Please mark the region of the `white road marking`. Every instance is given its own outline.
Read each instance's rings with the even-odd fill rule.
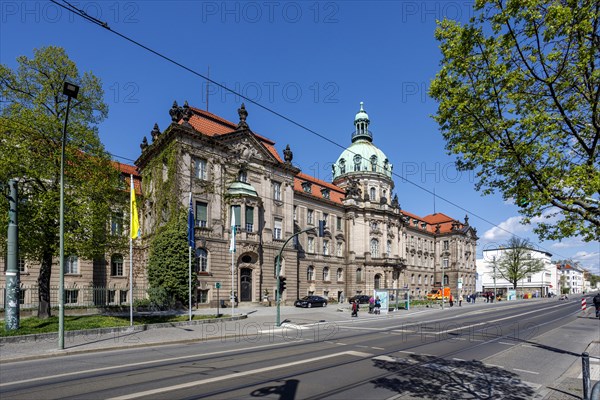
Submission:
[[[340,342],[339,342],[337,342],[334,344],[344,346],[348,344]]]
[[[390,356],[384,355],[380,355],[382,356],[377,356],[372,358],[373,360],[380,361],[392,362],[396,362],[399,361],[395,358]]]
[[[515,368],[512,369],[515,371],[521,372],[537,375],[539,375],[539,372],[532,371],[526,370]]]
[[[177,361],[193,358],[211,356],[243,351],[243,349],[234,349],[230,350],[227,350],[209,353],[204,353],[163,359],[140,362],[99,368],[65,373],[34,378],[10,382],[0,383],[0,387],[2,387],[45,380],[85,374],[111,370],[116,369],[122,369],[164,362]],[[289,344],[284,342],[285,343],[276,343],[254,347],[253,349],[267,348]]]
[[[503,345],[505,345],[513,346],[513,343],[511,343],[499,341],[500,342],[496,342]]]
[[[452,358],[452,360],[459,361],[465,361],[465,359],[457,358]]]
[[[209,383],[219,382],[225,380],[236,379],[245,376],[263,373],[274,370],[298,365],[340,356],[348,355],[365,358],[371,356],[373,354],[354,351],[348,351],[344,352],[306,359],[257,369],[209,378],[197,381],[194,381],[181,384],[144,391],[116,397],[109,399],[110,400],[125,400],[148,396],[152,396],[172,391],[189,388]]]
[[[380,350],[386,350],[384,348],[378,347],[373,347],[372,345],[371,349]]]
[[[415,354],[415,352],[409,351],[398,351],[398,353],[411,354]]]

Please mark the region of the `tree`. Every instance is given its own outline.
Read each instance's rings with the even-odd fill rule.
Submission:
[[[59,252],[60,160],[67,99],[62,93],[63,83],[67,81],[80,86],[78,98],[71,100],[65,154],[65,256],[72,255],[89,259],[101,258],[108,249],[124,246],[124,238],[107,235],[108,224],[114,204],[127,204],[124,195],[127,189],[119,180],[119,175],[99,139],[97,125],[107,116],[107,106],[103,102],[103,91],[99,79],[90,73],[80,75],[76,66],[63,49],[58,47],[35,49],[33,58],[18,57],[16,71],[0,64],[0,92],[4,101],[0,113],[0,181],[18,177],[21,202],[18,207],[20,255],[26,259],[39,261],[40,267],[38,279],[39,299],[38,317],[45,318],[51,316],[50,288],[53,260]],[[1,229],[0,240],[6,244],[6,229]],[[1,208],[4,216],[7,205],[2,202]]]
[[[542,220],[534,230],[541,239],[558,239],[579,235],[586,241],[600,240],[600,165],[598,147],[600,139],[600,3],[595,0],[550,1],[546,0],[476,0],[475,10],[480,13],[467,24],[446,20],[439,23],[435,34],[442,52],[441,68],[430,86],[430,95],[440,103],[434,116],[446,141],[446,150],[457,157],[457,167],[461,170],[476,170],[476,189],[487,195],[499,191],[505,200],[512,199],[519,207],[525,224],[535,219]]]
[[[159,289],[166,291],[166,297],[169,299],[168,304],[160,304],[163,306],[172,306],[176,301],[187,305],[188,299],[188,292],[189,288],[188,283],[188,262],[189,264],[187,233],[187,223],[186,216],[182,213],[180,218],[171,218],[160,230],[153,238],[150,245],[150,252],[148,262],[148,278],[150,289],[149,293],[159,293]],[[150,300],[154,302],[155,298]]]
[[[505,279],[513,285],[513,289],[516,289],[519,281],[527,276],[540,272],[544,270],[544,264],[542,260],[531,257],[531,243],[526,239],[520,239],[516,237],[512,237],[504,247],[505,250],[500,258],[494,261],[495,265],[496,277]]]

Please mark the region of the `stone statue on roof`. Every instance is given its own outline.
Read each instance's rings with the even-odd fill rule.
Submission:
[[[362,191],[359,186],[358,181],[356,180],[351,179],[350,181],[349,179],[349,184],[346,189],[346,197],[351,198],[360,198]]]
[[[284,161],[288,164],[290,164],[293,158],[293,153],[290,148],[289,144],[287,144],[285,149],[283,151],[284,157]]]
[[[237,129],[249,129],[249,127],[246,121],[248,114],[247,110],[245,109],[245,105],[243,102],[238,110],[239,120],[238,126],[237,124]]]

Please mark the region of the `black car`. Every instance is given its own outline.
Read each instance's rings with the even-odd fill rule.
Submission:
[[[358,300],[359,304],[368,304],[371,297],[372,296],[366,295],[356,295],[350,298],[349,299],[349,303],[353,303],[356,300]]]
[[[327,299],[324,298],[320,296],[310,295],[312,296],[306,296],[302,298],[295,301],[294,305],[297,307],[309,308],[317,306],[324,307],[328,306],[327,305]]]

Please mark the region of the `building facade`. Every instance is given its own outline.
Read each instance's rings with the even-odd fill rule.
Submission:
[[[544,268],[542,271],[528,275],[518,282],[516,290],[518,297],[528,293],[533,296],[542,297],[559,293],[557,277],[557,269],[555,264],[551,260],[552,253],[530,249],[529,256],[535,259],[539,259],[543,262]],[[504,299],[509,289],[513,289],[513,284],[502,278],[494,271],[494,263],[504,257],[509,248],[498,248],[496,249],[487,249],[482,252],[483,258],[477,260],[477,274],[481,282],[481,289],[478,291],[489,292],[495,292]]]
[[[401,209],[394,187],[392,162],[374,143],[373,133],[369,129],[370,120],[362,104],[355,118],[351,141],[332,167],[333,181],[327,182],[304,174],[292,164],[293,152],[287,145],[279,154],[273,141],[253,131],[247,121],[248,113],[243,104],[238,110],[238,122],[234,123],[206,111],[175,102],[169,111],[170,125],[162,132],[155,123],[150,139],[144,137],[141,144],[141,155],[129,169],[141,183],[138,192],[141,238],[134,241],[135,285],[146,285],[145,269],[153,236],[174,214],[187,210],[191,198],[195,216],[194,272],[197,282],[194,289],[197,306],[213,307],[233,291],[241,304],[272,301],[275,295],[277,256],[281,254],[281,276],[286,278],[287,287],[282,296],[283,304],[291,304],[298,298],[310,294],[320,295],[332,300],[342,301],[356,294],[372,294],[374,289],[387,289],[409,294],[414,298],[424,297],[427,292],[442,285],[451,287],[454,294],[475,292],[477,234],[466,216],[462,222],[439,212],[422,217]],[[110,271],[127,271],[129,254],[119,254],[120,268],[113,268],[111,255],[107,256],[104,270],[92,263],[77,279],[89,285],[104,276],[108,284],[119,278]],[[317,235],[319,221],[326,221],[324,235]],[[232,241],[232,219],[235,223],[235,237]]]
[[[286,278],[287,288],[282,295],[283,301],[289,304],[299,297],[314,294],[339,301],[359,293],[371,293],[375,289],[396,289],[410,292],[412,296],[422,297],[433,288],[442,284],[468,293],[475,290],[476,230],[468,224],[468,218],[461,222],[440,213],[419,217],[400,208],[397,196],[393,196],[392,163],[373,143],[373,136],[369,129],[370,120],[362,105],[355,117],[351,144],[342,153],[333,167],[333,182],[326,182],[304,174],[292,164],[293,154],[288,145],[279,156],[274,142],[252,131],[247,121],[248,113],[243,104],[238,111],[239,120],[237,124],[186,104],[181,108],[175,103],[170,111],[171,125],[163,132],[152,130],[152,144],[144,137],[141,156],[136,162],[142,179],[144,196],[143,228],[145,240],[150,240],[166,211],[157,189],[163,182],[173,182],[168,191],[176,194],[180,207],[184,206],[191,191],[196,217],[196,271],[198,275],[197,296],[200,304],[213,305],[217,302],[215,284],[220,283],[226,296],[233,289],[240,302],[258,302],[273,298],[276,286],[276,258],[281,250],[281,276]],[[230,253],[232,213],[236,222],[235,253]],[[320,237],[316,229],[320,220],[326,221],[324,236]],[[284,243],[296,233],[294,240]]]

